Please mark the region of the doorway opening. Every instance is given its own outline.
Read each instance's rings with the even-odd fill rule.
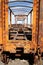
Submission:
[[[9,36],[8,34],[9,40],[30,40],[31,42],[32,38],[32,30],[33,18],[33,0],[32,1],[30,0],[23,1],[21,0],[20,1],[18,0],[15,1],[9,0],[8,5],[9,9],[8,10],[8,16],[9,14],[8,21],[8,26]]]

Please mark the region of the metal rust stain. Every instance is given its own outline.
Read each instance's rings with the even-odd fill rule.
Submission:
[[[32,28],[32,41],[30,42],[30,41],[27,41],[24,43],[24,41],[23,42],[24,45],[26,43],[27,44],[27,42],[28,42],[28,44],[31,44],[31,48],[36,48],[38,43],[40,46],[43,45],[43,26],[42,23],[43,23],[43,16],[42,15],[43,15],[43,3],[42,2],[43,2],[43,0],[40,1],[40,0],[34,0],[34,5],[33,5],[33,28]],[[8,4],[5,4],[5,1],[7,3],[8,2],[8,0],[0,0],[1,6],[0,6],[0,10],[1,10],[2,14],[0,13],[0,17],[2,16],[2,18],[0,18],[0,24],[1,24],[0,26],[0,29],[1,31],[0,31],[0,43],[2,43],[3,42],[3,44],[5,45],[5,44],[10,44],[11,43],[12,44],[12,41],[10,41],[8,40]],[[17,41],[17,44],[22,42],[21,41]],[[40,10],[39,10],[39,2],[40,2]],[[40,14],[40,17],[39,17],[39,14]],[[9,48],[8,46],[7,48]],[[2,6],[2,8],[1,7]],[[39,12],[41,12],[39,13]],[[3,25],[1,26],[1,25]],[[3,24],[2,24],[3,23]],[[9,45],[8,45],[9,46]],[[11,47],[11,46],[10,46]]]

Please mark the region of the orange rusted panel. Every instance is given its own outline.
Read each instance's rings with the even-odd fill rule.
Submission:
[[[2,19],[1,12],[2,14],[1,6],[2,8],[1,4],[1,0],[0,1],[0,44],[2,44]]]
[[[40,13],[39,24],[39,39],[38,44],[40,45],[42,53],[43,51],[43,0],[40,0]]]
[[[38,35],[39,31],[38,27],[39,23],[39,0],[34,0],[33,11],[33,25],[32,34],[32,38],[33,44],[38,44]]]
[[[1,15],[2,15],[2,18],[3,19],[0,18],[0,21],[3,21],[1,22],[0,23],[0,31],[1,29],[0,34],[1,32],[0,37],[0,41],[1,39],[0,43],[2,43],[3,40],[3,44],[9,44],[9,43],[12,44],[15,42],[16,48],[18,43],[18,46],[23,46],[24,48],[25,43],[27,46],[27,43],[30,44],[30,47],[28,48],[32,47],[30,48],[35,48],[36,49],[38,42],[42,48],[43,42],[43,0],[39,1],[41,0],[34,0],[33,11],[33,20],[32,24],[33,22],[32,35],[32,41],[20,41],[22,40],[18,41],[13,41],[8,40],[8,4],[6,4],[4,3],[9,1],[8,0],[0,0],[0,3],[2,1],[0,8],[2,13],[2,14],[1,13],[0,16],[1,17]],[[6,45],[7,46],[6,49],[9,49],[9,45],[8,46]],[[20,16],[21,19],[23,17],[24,19],[24,16]],[[39,13],[40,15],[40,20],[39,17]],[[10,45],[10,49],[11,48],[14,46],[11,47]],[[40,1],[40,5],[39,4]],[[40,8],[38,7],[40,6]],[[40,9],[40,11],[38,10]],[[2,8],[1,9],[1,7],[2,7]],[[19,19],[19,16],[18,17]],[[3,33],[2,34],[2,32],[3,32]],[[1,35],[2,35],[2,36],[1,37]],[[42,44],[42,45],[41,46],[41,44]]]
[[[9,2],[6,0],[1,0],[1,4],[2,8],[1,11],[2,9],[2,16],[1,14],[2,18],[2,30],[3,34],[2,32],[3,39],[2,37],[3,41],[2,39],[4,45],[5,44],[7,43],[7,39],[8,29],[8,5],[4,3]]]

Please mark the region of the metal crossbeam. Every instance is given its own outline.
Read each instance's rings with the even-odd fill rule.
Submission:
[[[23,7],[32,8],[34,7],[29,6],[17,5],[16,6],[12,5],[14,6],[9,6],[10,8],[17,7]]]
[[[25,2],[33,4],[33,2],[29,1],[9,1],[8,3],[20,2]]]
[[[14,14],[10,8],[11,7],[8,7],[9,9],[12,13],[14,16]]]
[[[33,10],[33,9],[27,14],[29,15]]]

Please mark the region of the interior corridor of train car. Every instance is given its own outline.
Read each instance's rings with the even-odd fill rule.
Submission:
[[[9,64],[14,65],[21,65],[19,64],[24,65],[43,65],[43,0],[0,0],[0,64],[3,65],[11,65]]]
[[[9,14],[8,21],[8,26],[9,36],[9,40],[30,40],[31,42],[32,38],[32,28],[33,14],[33,0],[31,1],[29,0],[28,2],[27,0],[25,1],[19,0],[21,1],[17,0],[19,1],[11,1],[9,0],[8,5],[9,9],[8,10],[8,16]]]

